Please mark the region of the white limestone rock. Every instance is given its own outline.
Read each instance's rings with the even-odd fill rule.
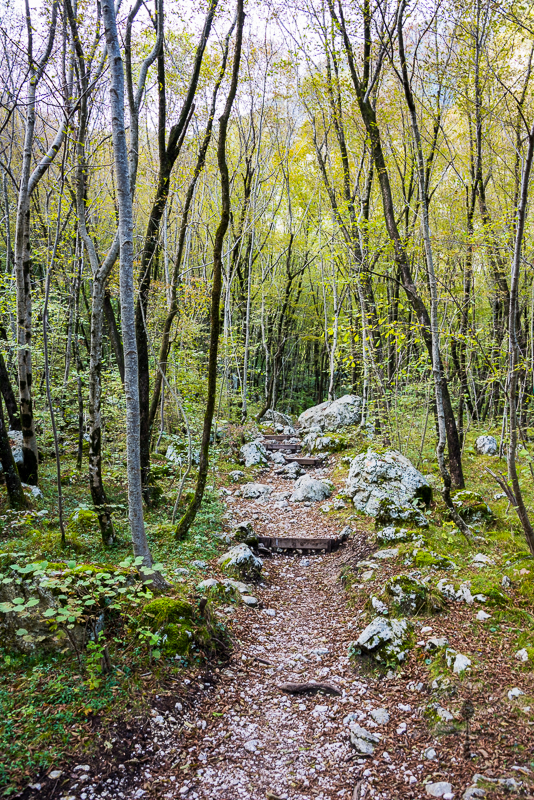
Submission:
[[[475,444],[475,449],[478,454],[483,455],[488,455],[493,456],[497,454],[497,442],[494,436],[486,435],[482,435],[477,438]]]
[[[268,485],[257,483],[248,483],[243,485],[241,492],[241,496],[246,499],[255,499],[262,498],[268,495],[272,492],[272,488]]]
[[[232,483],[239,483],[245,478],[245,474],[243,471],[239,470],[234,470],[229,473],[229,478]]]
[[[413,627],[407,619],[389,619],[379,615],[364,629],[352,648],[354,654],[368,655],[378,662],[390,664],[394,662],[400,663],[405,660],[407,652],[411,645],[411,636]]]
[[[283,433],[286,433],[285,428],[290,428],[292,433],[294,433],[293,421],[291,416],[275,410],[271,410],[266,411],[261,420],[262,424],[268,423],[272,423],[275,425],[280,425],[284,427]]]
[[[416,503],[430,504],[432,490],[426,479],[411,463],[408,458],[396,451],[391,450],[383,454],[379,454],[370,449],[365,453],[356,456],[352,461],[346,483],[346,495],[350,497],[356,509],[367,515],[382,519],[384,523],[407,522],[420,526],[428,524],[415,504]]]
[[[232,574],[238,578],[242,578],[246,580],[255,580],[259,578],[262,569],[263,563],[261,559],[255,556],[248,546],[244,544],[239,544],[233,547],[219,558],[218,562],[226,573]]]
[[[441,782],[430,783],[426,783],[425,788],[426,794],[433,797],[444,797],[444,796],[452,793],[452,786],[449,782],[439,781]]]
[[[275,475],[279,476],[285,479],[295,480],[305,473],[305,471],[299,463],[295,462],[290,462],[281,467],[275,469]]]
[[[362,398],[354,395],[346,395],[334,401],[327,401],[316,406],[309,408],[300,415],[298,420],[301,432],[304,434],[312,432],[329,431],[336,431],[341,428],[360,423],[361,417]]]
[[[264,445],[260,439],[258,439],[244,445],[240,449],[240,457],[246,467],[256,466],[260,465],[260,466],[268,463],[268,454]]]
[[[306,474],[297,479],[293,493],[290,498],[292,502],[319,502],[329,498],[333,490],[332,484],[328,481],[317,480],[311,476]]]

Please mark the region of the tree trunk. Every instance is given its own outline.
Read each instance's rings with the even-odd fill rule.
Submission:
[[[20,478],[13,456],[5,423],[3,409],[2,400],[0,397],[0,459],[3,469],[3,473],[5,477],[10,506],[18,511],[26,508],[27,504]]]
[[[135,329],[134,283],[133,274],[133,217],[130,175],[124,118],[124,76],[113,0],[102,0],[102,11],[110,68],[110,103],[112,115],[112,134],[119,217],[121,322],[123,338],[125,366],[126,424],[128,497],[129,520],[134,553],[146,569],[151,570],[152,560],[146,537],[143,515],[140,454],[139,378]]]
[[[222,287],[222,248],[230,217],[230,196],[228,166],[226,160],[226,142],[228,121],[236,93],[239,71],[244,20],[243,0],[237,0],[237,29],[231,85],[223,112],[219,120],[219,138],[217,152],[217,158],[220,176],[222,208],[220,222],[216,232],[213,251],[213,278],[210,314],[210,335],[208,369],[208,394],[203,429],[197,483],[194,497],[176,529],[175,536],[179,541],[184,538],[195,518],[203,498],[209,467],[209,448],[216,397],[217,364],[220,324],[220,303]]]

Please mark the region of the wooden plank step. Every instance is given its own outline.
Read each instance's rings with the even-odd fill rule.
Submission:
[[[296,452],[301,449],[301,444],[297,443],[293,443],[277,442],[267,441],[265,444],[266,449],[271,451],[280,450],[285,450],[289,452]]]
[[[269,441],[279,441],[281,442],[286,440],[292,437],[290,437],[284,434],[263,434],[263,439]]]
[[[303,466],[317,466],[323,462],[324,457],[310,456],[292,455],[288,455],[284,457],[288,463],[295,462]]]
[[[259,536],[258,540],[264,547],[288,550],[303,550],[307,551],[314,550],[324,550],[329,553],[338,548],[342,541],[341,537],[329,538],[310,538],[288,537],[271,537]]]

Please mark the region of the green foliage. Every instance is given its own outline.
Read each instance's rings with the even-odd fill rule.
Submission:
[[[133,629],[145,640],[149,631],[158,638],[154,640],[165,656],[190,656],[197,659],[227,654],[230,646],[230,641],[224,626],[214,620],[210,604],[205,601],[197,607],[181,598],[164,597],[153,600],[145,606],[137,619],[133,621]]]

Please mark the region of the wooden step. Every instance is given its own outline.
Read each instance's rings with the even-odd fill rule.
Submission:
[[[303,466],[319,466],[324,461],[324,456],[310,456],[292,455],[288,455],[284,457],[288,463],[295,462]]]
[[[285,441],[291,437],[287,435],[283,434],[263,434],[263,439],[267,441],[278,441],[280,442]]]
[[[309,538],[287,537],[272,537],[258,536],[259,544],[271,549],[294,550],[301,550],[305,552],[316,551],[324,551],[329,553],[337,549],[343,541],[341,537],[327,538]]]
[[[265,444],[266,449],[272,451],[277,451],[275,450],[290,452],[298,452],[301,448],[301,444],[297,443],[275,442],[271,441],[267,441]]]

